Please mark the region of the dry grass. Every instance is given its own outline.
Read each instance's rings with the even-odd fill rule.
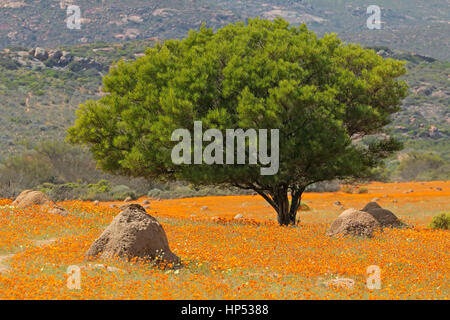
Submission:
[[[172,250],[184,260],[184,268],[177,270],[163,270],[140,263],[126,263],[118,261],[104,261],[98,262],[121,269],[112,273],[104,269],[82,268],[80,290],[69,290],[66,285],[68,265],[84,266],[83,255],[92,242],[119,211],[109,207],[111,203],[101,203],[98,207],[89,202],[67,201],[59,204],[73,213],[69,218],[43,213],[40,208],[18,210],[9,208],[10,200],[0,200],[0,259],[0,299],[336,299],[449,299],[449,254],[450,244],[449,231],[426,229],[434,214],[450,211],[450,182],[428,182],[426,183],[372,184],[361,186],[368,189],[368,193],[359,194],[337,193],[307,193],[303,199],[312,210],[300,212],[300,225],[293,227],[279,227],[275,222],[275,213],[261,198],[254,196],[212,197],[156,201],[151,200],[149,212],[161,222],[167,233]],[[372,239],[331,239],[324,235],[329,224],[343,210],[332,204],[338,200],[346,207],[360,208],[373,198],[378,198],[381,205],[393,211],[405,222],[414,225],[414,229],[388,230]],[[365,286],[368,265],[378,265],[381,269],[382,289],[370,290]],[[325,279],[343,277],[355,279],[354,289],[328,288],[320,285]],[[243,219],[233,220],[234,215],[243,214]],[[411,188],[415,192],[403,193]]]

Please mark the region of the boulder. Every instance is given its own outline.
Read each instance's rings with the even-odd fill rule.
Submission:
[[[35,58],[41,61],[45,61],[48,57],[48,53],[45,49],[38,47],[34,49],[34,58]]]
[[[335,221],[331,225],[327,232],[327,236],[344,236],[348,235],[353,236],[372,237],[375,230],[381,227],[377,220],[373,216],[366,212],[353,209],[347,209],[337,217]]]
[[[62,51],[58,50],[53,50],[55,51],[50,51],[49,54],[48,58],[51,59],[58,61],[62,56],[63,55]]]
[[[106,259],[116,257],[122,258],[127,260],[136,259],[149,260],[157,262],[162,262],[174,264],[179,264],[180,259],[170,250],[166,234],[160,223],[153,217],[147,214],[144,208],[137,204],[131,204],[117,216],[113,220],[103,233],[93,243],[86,253],[86,260],[98,258]]]
[[[72,55],[68,52],[66,51],[62,51],[62,54],[60,58],[59,57],[58,65],[61,66],[65,66],[69,64],[72,60],[73,59]]]
[[[374,202],[369,202],[361,211],[367,212],[368,213],[373,216],[373,217],[383,228],[386,227],[401,227],[405,225],[390,211],[381,207],[378,203]]]
[[[39,191],[27,190],[26,190],[19,194],[19,195],[12,203],[11,205],[18,208],[24,208],[29,207],[35,205],[49,205],[53,204],[53,202],[48,196],[43,193]]]
[[[62,216],[66,216],[70,214],[69,213],[65,208],[58,206],[55,205],[51,207],[48,212],[52,214],[57,214]]]

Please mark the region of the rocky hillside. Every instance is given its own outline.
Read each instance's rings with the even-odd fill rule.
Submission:
[[[112,63],[120,59],[134,59],[144,54],[145,48],[153,45],[153,41],[139,41],[135,40],[117,44],[98,43],[86,45],[66,46],[50,49],[39,47],[32,48],[14,47],[0,51],[0,127],[0,159],[21,149],[24,141],[35,141],[50,138],[62,138],[65,134],[65,130],[74,123],[76,107],[87,99],[96,99],[102,96],[101,79],[107,72]],[[446,159],[450,161],[450,89],[448,84],[450,77],[450,63],[419,55],[381,47],[375,49],[381,56],[407,60],[409,72],[406,78],[410,87],[410,95],[404,100],[403,110],[394,116],[393,122],[389,127],[393,134],[406,142],[406,150],[434,150]]]
[[[209,27],[218,28],[235,21],[241,21],[258,16],[269,19],[281,16],[294,24],[307,23],[309,27],[321,34],[325,32],[337,32],[342,39],[367,45],[380,45],[410,51],[448,61],[450,57],[449,35],[450,31],[450,14],[448,0],[378,0],[374,3],[363,0],[174,0],[131,0],[123,1],[101,0],[0,0],[0,49],[12,46],[20,46],[33,47],[37,46],[50,47],[102,41],[113,42],[135,39],[145,39],[156,37],[163,39],[184,37],[190,29],[199,27],[202,22],[206,22]],[[370,4],[377,4],[381,9],[382,30],[369,30],[366,25],[368,17],[367,8]],[[67,28],[67,9],[68,5],[78,5],[81,11],[81,30]]]
[[[65,129],[71,125],[76,117],[74,112],[78,105],[88,99],[95,99],[101,96],[101,77],[107,73],[111,63],[120,59],[133,59],[142,54],[146,47],[153,45],[151,41],[140,41],[121,44],[109,45],[101,43],[52,49],[15,47],[0,51],[0,124],[2,128],[0,132],[0,159],[6,155],[19,151],[24,141],[35,141],[50,138],[62,138],[65,134]]]

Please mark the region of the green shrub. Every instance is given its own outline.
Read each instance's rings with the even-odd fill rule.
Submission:
[[[353,194],[354,192],[354,188],[350,186],[344,186],[342,189],[342,190],[344,193]]]
[[[109,181],[103,179],[94,184],[89,184],[88,187],[90,190],[91,191],[95,193],[105,193],[111,191],[111,186]]]
[[[225,188],[210,186],[194,187],[190,185],[179,185],[177,186],[173,186],[167,190],[163,190],[156,188],[153,189],[148,192],[147,196],[152,198],[169,199],[188,198],[197,197],[216,196],[239,195],[250,195],[255,193],[250,190],[243,190],[235,188]]]
[[[136,192],[129,187],[125,185],[117,185],[112,188],[110,192],[111,196],[115,199],[113,200],[122,200],[128,197],[130,197],[133,199],[137,198],[137,196]]]
[[[441,229],[448,230],[450,225],[450,213],[442,213],[442,214],[435,216],[432,221],[430,225],[430,228],[435,229]]]
[[[111,183],[108,181],[103,179],[94,184],[67,183],[63,184],[44,183],[37,188],[46,194],[55,201],[63,201],[67,199],[95,200],[104,201],[122,200],[129,196],[132,198],[137,198],[136,192],[127,186],[121,185],[111,187]]]
[[[315,183],[311,185],[306,188],[305,192],[335,192],[340,190],[340,185],[338,181],[336,180],[332,180],[334,181],[326,181]]]
[[[75,183],[57,184],[49,183],[45,183],[39,186],[38,185],[38,190],[45,193],[52,199],[55,201],[63,201],[67,199],[75,199],[82,198],[86,191],[86,187],[87,186]]]
[[[157,188],[154,188],[148,192],[147,196],[152,198],[156,198],[160,196],[162,191],[163,190],[161,190]]]

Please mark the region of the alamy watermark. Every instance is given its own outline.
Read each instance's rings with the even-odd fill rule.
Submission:
[[[67,270],[67,274],[69,275],[67,279],[67,288],[70,290],[77,290],[81,289],[81,270],[79,266],[75,265],[70,265]]]
[[[72,30],[75,29],[80,30],[81,28],[81,10],[79,6],[75,5],[69,5],[67,8],[67,19],[66,23],[67,27],[68,28]]]
[[[371,14],[367,20],[367,24],[366,22],[367,28],[368,28],[372,30],[375,29],[381,29],[381,9],[379,6],[375,5],[370,5],[367,9],[367,14]]]
[[[370,265],[367,269],[367,273],[368,275],[366,283],[367,288],[370,290],[377,290],[381,289],[381,270],[379,266],[375,265]]]
[[[279,167],[279,129],[270,129],[270,156],[268,153],[268,129],[259,129],[258,132],[254,129],[225,129],[225,145],[223,135],[221,131],[217,129],[208,129],[203,134],[202,121],[194,121],[194,136],[192,141],[190,132],[186,129],[178,129],[174,130],[171,137],[171,141],[180,141],[172,150],[171,157],[173,164],[193,164],[198,165],[202,164],[213,165],[211,164],[228,165],[237,164],[242,165],[246,164],[246,141],[248,141],[248,164],[255,165],[259,164],[263,166],[269,166],[260,168],[260,175],[274,175],[278,173]],[[211,142],[203,149],[203,141]]]

